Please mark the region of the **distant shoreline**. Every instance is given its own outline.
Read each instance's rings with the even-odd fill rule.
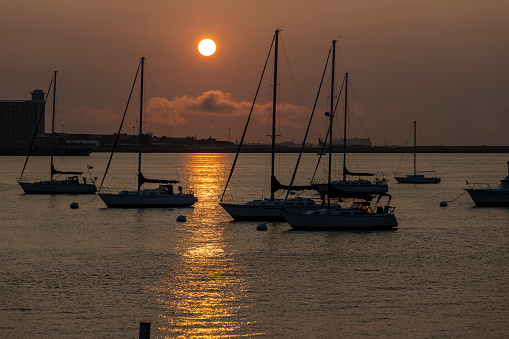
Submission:
[[[417,153],[509,153],[509,146],[418,146],[416,149]],[[237,153],[237,147],[216,147],[212,146],[208,147],[178,146],[173,147],[169,146],[146,146],[142,148],[144,153]],[[413,153],[415,149],[411,146],[407,147],[403,146],[376,146],[372,147],[364,146],[351,146],[346,148],[348,153]],[[86,156],[87,152],[80,149],[63,149],[55,151],[55,155],[62,156]],[[271,153],[270,146],[247,146],[242,148],[241,153]],[[11,150],[0,149],[0,156],[26,156],[29,151],[23,149]],[[117,147],[116,152],[123,153],[138,153],[138,147],[130,145],[121,145]],[[295,147],[276,147],[276,153],[299,153],[301,148]],[[111,152],[111,145],[106,145],[91,150],[94,153],[107,153]],[[313,153],[318,154],[323,148],[315,146],[309,146],[304,149],[303,153]],[[34,156],[46,156],[50,155],[50,150],[38,150]],[[343,153],[343,147],[333,147],[333,153]],[[326,146],[325,150],[327,153],[328,149]],[[90,148],[86,150],[90,152]],[[65,152],[60,151],[65,150]]]
[[[417,146],[417,153],[509,153],[509,146]],[[152,147],[148,146],[143,148],[143,153],[236,153],[238,148],[234,147]],[[352,153],[414,153],[413,145],[409,147],[401,146],[376,146],[372,147],[364,146],[352,146],[347,148],[347,152]],[[255,147],[251,146],[242,148],[241,153],[271,153],[271,147],[266,145],[259,147]],[[276,147],[276,153],[300,153],[300,147]],[[117,146],[116,152],[138,152],[138,148],[131,146]],[[321,147],[313,147],[309,146],[304,148],[303,153],[314,153],[318,154],[322,149]],[[102,147],[99,149],[95,149],[91,152],[111,152],[111,148]],[[333,153],[343,153],[343,147],[333,147]],[[324,151],[328,152],[327,146]]]

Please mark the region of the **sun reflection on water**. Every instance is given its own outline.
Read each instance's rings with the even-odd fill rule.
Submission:
[[[173,256],[169,257],[167,266],[161,271],[161,275],[151,288],[157,297],[157,302],[161,308],[158,331],[169,337],[201,337],[205,338],[242,337],[251,323],[241,314],[248,314],[249,304],[246,294],[249,289],[244,279],[240,278],[239,268],[226,248],[223,230],[228,224],[229,218],[218,204],[218,199],[231,165],[229,154],[188,154],[183,176],[188,178],[188,185],[193,189],[199,201],[194,207],[192,216],[185,224]],[[260,334],[250,333],[250,337]],[[224,218],[217,217],[224,214]]]

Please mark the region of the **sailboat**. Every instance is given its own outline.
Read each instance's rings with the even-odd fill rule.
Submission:
[[[283,209],[282,214],[285,219],[293,229],[300,230],[373,230],[392,229],[398,226],[394,213],[394,207],[389,206],[391,197],[384,192],[380,193],[373,210],[370,201],[354,201],[350,207],[331,206],[331,196],[335,188],[331,179],[331,167],[332,158],[330,152],[329,157],[328,182],[325,194],[327,194],[327,207],[320,209],[310,209],[304,213]],[[332,41],[332,71],[330,112],[334,112],[334,76],[335,54],[336,40]],[[388,196],[389,200],[386,206],[379,206],[380,199],[384,196]],[[329,135],[332,128],[332,113],[330,118]],[[345,99],[345,117],[347,109],[347,102]],[[293,179],[288,188],[291,189],[293,183]],[[294,176],[299,166],[296,166]],[[345,89],[345,98],[346,96],[346,87]]]
[[[56,91],[57,71],[54,71],[53,84],[53,97],[52,120],[51,143],[50,166],[50,179],[41,181],[33,180],[27,178],[23,176],[31,151],[35,139],[36,133],[35,134],[21,174],[17,181],[26,194],[94,194],[97,190],[93,179],[90,175],[90,180],[87,184],[85,176],[82,177],[83,172],[77,171],[64,171],[56,170],[54,166],[54,137],[55,133],[54,129],[55,123],[56,95]],[[65,175],[65,179],[61,180],[56,179],[61,175]],[[41,111],[39,123],[43,115]],[[89,174],[91,166],[88,166]],[[79,180],[81,176],[83,180]]]
[[[174,192],[173,185],[180,182],[176,180],[152,179],[145,178],[141,171],[142,169],[142,134],[143,112],[143,97],[144,57],[142,57],[138,68],[138,72],[141,68],[140,81],[140,97],[139,120],[139,141],[138,164],[138,175],[137,190],[124,190],[117,193],[101,193],[101,188],[108,171],[118,140],[127,111],[127,106],[115,141],[115,142],[99,191],[99,196],[108,207],[187,207],[193,205],[197,200],[192,192],[188,193],[184,193],[181,186],[178,186],[178,192]],[[142,184],[151,183],[160,184],[157,188],[142,189]],[[138,73],[137,71],[135,80],[133,84],[133,90]]]
[[[469,189],[465,189],[469,194],[476,206],[481,207],[505,207],[509,206],[509,161],[507,162],[508,168],[508,173],[504,179],[502,179],[500,184],[496,187],[494,187],[489,184],[473,183],[466,183],[471,186]]]
[[[231,178],[241,149],[252,112],[252,108],[233,164],[230,173],[229,178],[222,195],[220,199],[220,204],[231,217],[235,220],[283,220],[281,210],[284,204],[286,209],[301,211],[306,211],[317,206],[317,202],[312,199],[299,197],[288,199],[285,205],[285,199],[279,199],[275,197],[275,192],[281,189],[287,189],[288,187],[279,183],[275,175],[275,151],[276,129],[276,117],[278,62],[278,49],[279,29],[277,29],[273,38],[274,50],[273,98],[272,111],[272,132],[271,139],[272,143],[271,154],[270,198],[258,199],[252,200],[245,203],[237,203],[233,200],[225,195],[229,182]],[[293,190],[299,190],[312,189],[312,186],[295,186]],[[253,102],[253,107],[256,99],[261,82],[260,78],[260,83]],[[264,70],[267,64],[266,62]]]
[[[348,112],[347,108],[348,90],[348,72],[345,75],[345,101],[344,124],[343,149],[343,159],[342,180],[331,181],[331,182],[325,184],[312,182],[312,185],[322,194],[334,194],[338,197],[343,197],[347,198],[354,197],[366,199],[370,199],[379,194],[386,193],[388,190],[388,185],[385,179],[376,178],[373,182],[359,177],[376,176],[372,173],[362,172],[352,172],[348,170],[346,165],[347,155],[347,122]],[[329,142],[329,158],[331,157],[332,151],[332,120],[335,115],[333,109],[333,99],[331,99],[331,112],[326,112],[326,116],[328,116],[330,120],[330,127],[328,132]],[[356,176],[360,178],[354,180],[349,180],[347,176]],[[333,58],[332,69],[334,70],[335,61]]]
[[[400,183],[426,184],[439,183],[441,180],[441,178],[436,176],[435,171],[421,171],[418,173],[416,169],[416,155],[417,151],[416,140],[416,122],[414,120],[412,130],[413,128],[414,135],[413,158],[413,173],[406,176],[395,176],[395,179]],[[422,172],[431,172],[435,173],[435,177],[426,177]]]

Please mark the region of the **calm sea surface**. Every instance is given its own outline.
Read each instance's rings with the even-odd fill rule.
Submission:
[[[441,184],[424,186],[397,184],[393,178],[389,184],[400,228],[394,232],[295,232],[285,222],[267,223],[268,232],[256,231],[257,222],[233,222],[218,204],[234,155],[230,154],[149,154],[144,157],[146,178],[180,179],[184,187],[191,187],[200,201],[192,208],[172,209],[108,209],[99,198],[92,196],[25,195],[15,184],[23,165],[24,157],[0,157],[0,335],[5,338],[137,338],[140,320],[152,322],[152,338],[197,337],[215,338],[250,337],[310,338],[314,337],[509,338],[509,208],[475,208],[468,194],[461,195],[466,182],[497,182],[507,174],[506,154],[449,154],[419,155],[418,165],[424,170],[434,166],[442,180]],[[243,198],[266,196],[268,155],[243,153],[228,193]],[[400,154],[357,155],[351,159],[351,170],[379,170],[391,179],[401,160]],[[118,187],[135,184],[136,154],[117,154],[114,158],[105,186]],[[102,178],[109,154],[93,153],[90,157],[57,159],[57,168],[63,170],[83,169],[88,164],[94,166],[92,174]],[[26,171],[27,176],[44,179],[49,175],[49,159],[33,156]],[[318,155],[305,154],[297,181],[304,184],[312,175]],[[278,164],[281,183],[289,181],[297,155],[286,155]],[[187,222],[176,222],[177,215],[187,215]],[[81,204],[79,209],[68,208],[73,200]],[[411,156],[402,162],[410,172]],[[449,207],[439,207],[439,202],[449,200]]]

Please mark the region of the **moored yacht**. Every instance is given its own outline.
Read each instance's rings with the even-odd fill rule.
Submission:
[[[272,142],[271,157],[270,192],[270,198],[262,199],[257,199],[243,203],[239,203],[232,198],[224,196],[231,178],[242,146],[244,141],[246,131],[251,117],[252,109],[248,118],[231,171],[219,203],[228,214],[235,220],[283,220],[281,209],[283,208],[291,210],[304,211],[317,205],[315,200],[307,198],[293,198],[287,199],[285,204],[285,199],[279,199],[275,197],[275,193],[279,190],[287,190],[289,186],[285,186],[279,183],[275,175],[275,157],[276,127],[278,64],[278,49],[279,29],[277,29],[273,38],[274,54],[273,93],[272,112],[272,129],[271,138]],[[293,190],[299,190],[312,189],[311,185],[298,187],[294,186]],[[255,100],[258,93],[255,96]]]
[[[441,179],[440,177],[437,177],[435,171],[423,171],[417,172],[416,161],[417,146],[416,139],[417,132],[416,131],[416,121],[414,121],[412,127],[414,134],[413,157],[413,174],[411,174],[404,176],[399,175],[395,175],[395,179],[400,183],[426,184],[440,183]],[[426,172],[434,173],[434,176],[429,176],[427,177],[423,174],[421,174]]]
[[[500,184],[496,187],[489,184],[483,183],[470,183],[471,188],[465,189],[469,194],[476,206],[482,207],[487,206],[485,207],[509,206],[509,160],[508,163],[508,173],[504,179],[502,179]]]
[[[336,189],[332,184],[331,175],[332,159],[329,153],[328,180],[325,186],[327,198],[327,207],[319,209],[310,209],[303,213],[283,209],[282,215],[294,230],[374,230],[391,229],[398,226],[393,207],[388,206],[392,197],[384,192],[378,195],[374,212],[369,201],[358,201],[353,203],[351,207],[331,206],[331,196]],[[330,113],[329,136],[332,136],[332,118],[335,106],[333,98],[335,97],[334,86],[334,76],[335,54],[336,40],[332,41],[332,60],[330,106]],[[378,206],[382,196],[389,196],[389,200],[386,206]],[[351,192],[340,192],[339,197],[352,197]],[[345,117],[347,112],[346,87],[345,87]],[[347,171],[344,165],[344,177],[343,181],[346,182],[345,177]],[[298,168],[298,161],[293,176],[294,179]],[[305,144],[306,138],[304,138],[303,145],[301,151],[300,157]],[[292,189],[293,178],[288,188]],[[364,200],[370,200],[370,193]],[[347,74],[345,77],[345,85],[347,82]]]
[[[283,216],[293,229],[300,230],[379,230],[392,229],[396,228],[398,224],[394,214],[394,208],[387,205],[383,207],[379,205],[374,212],[369,202],[363,201],[361,202],[354,202],[351,207],[344,208],[340,207],[326,208],[310,210],[304,213],[300,213],[293,211],[282,210]]]
[[[108,207],[148,207],[152,208],[165,207],[187,207],[193,205],[197,200],[192,193],[183,193],[179,185],[179,193],[173,193],[173,184],[162,184],[157,188],[138,190],[127,190],[121,191],[115,194],[109,193],[99,193],[100,197]],[[178,181],[174,181],[173,183],[178,183]]]
[[[319,208],[320,204],[317,204],[314,200],[305,198],[297,198],[287,199],[286,204],[284,199],[268,199],[262,199],[249,201],[243,204],[223,202],[220,204],[234,220],[284,220],[281,212],[283,208],[290,211],[303,213],[311,209]]]
[[[345,90],[344,132],[343,139],[343,161],[342,180],[329,181],[328,183],[311,183],[316,190],[322,194],[333,195],[340,197],[351,198],[356,198],[371,199],[375,196],[388,192],[388,185],[386,180],[377,177],[372,181],[360,177],[372,177],[376,174],[367,172],[358,173],[352,172],[348,170],[346,165],[347,157],[347,138],[348,96],[348,73],[346,73],[344,82]],[[332,121],[335,116],[334,108],[331,104],[331,112],[326,112],[326,116],[330,118],[329,130],[327,135],[329,139],[329,162],[331,161],[332,149]],[[356,176],[359,178],[352,180],[348,176]],[[334,61],[333,59],[332,68],[334,73]]]
[[[93,178],[90,173],[91,166],[87,166],[90,176],[89,183],[81,171],[64,171],[56,170],[54,166],[54,146],[55,124],[56,96],[57,71],[54,71],[54,76],[52,81],[53,89],[52,127],[51,134],[50,172],[50,180],[41,180],[43,181],[28,178],[23,176],[35,139],[37,132],[34,135],[31,147],[21,174],[17,181],[26,194],[91,194],[96,193],[97,189]],[[41,111],[36,131],[38,130],[40,121],[44,115]],[[65,176],[65,179],[60,179],[60,175]]]
[[[144,207],[148,208],[157,207],[185,207],[193,205],[197,200],[192,192],[187,193],[183,192],[182,186],[178,186],[178,192],[174,192],[173,185],[179,183],[179,181],[162,179],[146,179],[142,173],[142,143],[143,103],[143,95],[144,57],[142,57],[138,70],[141,69],[140,80],[140,97],[139,120],[139,131],[138,136],[139,141],[138,162],[138,177],[137,190],[124,190],[117,193],[109,193],[107,189],[102,189],[102,184],[107,174],[123,124],[127,110],[126,108],[115,142],[99,191],[99,196],[108,207]],[[151,183],[160,185],[156,188],[142,189],[142,185]],[[135,81],[138,74],[137,71]]]

